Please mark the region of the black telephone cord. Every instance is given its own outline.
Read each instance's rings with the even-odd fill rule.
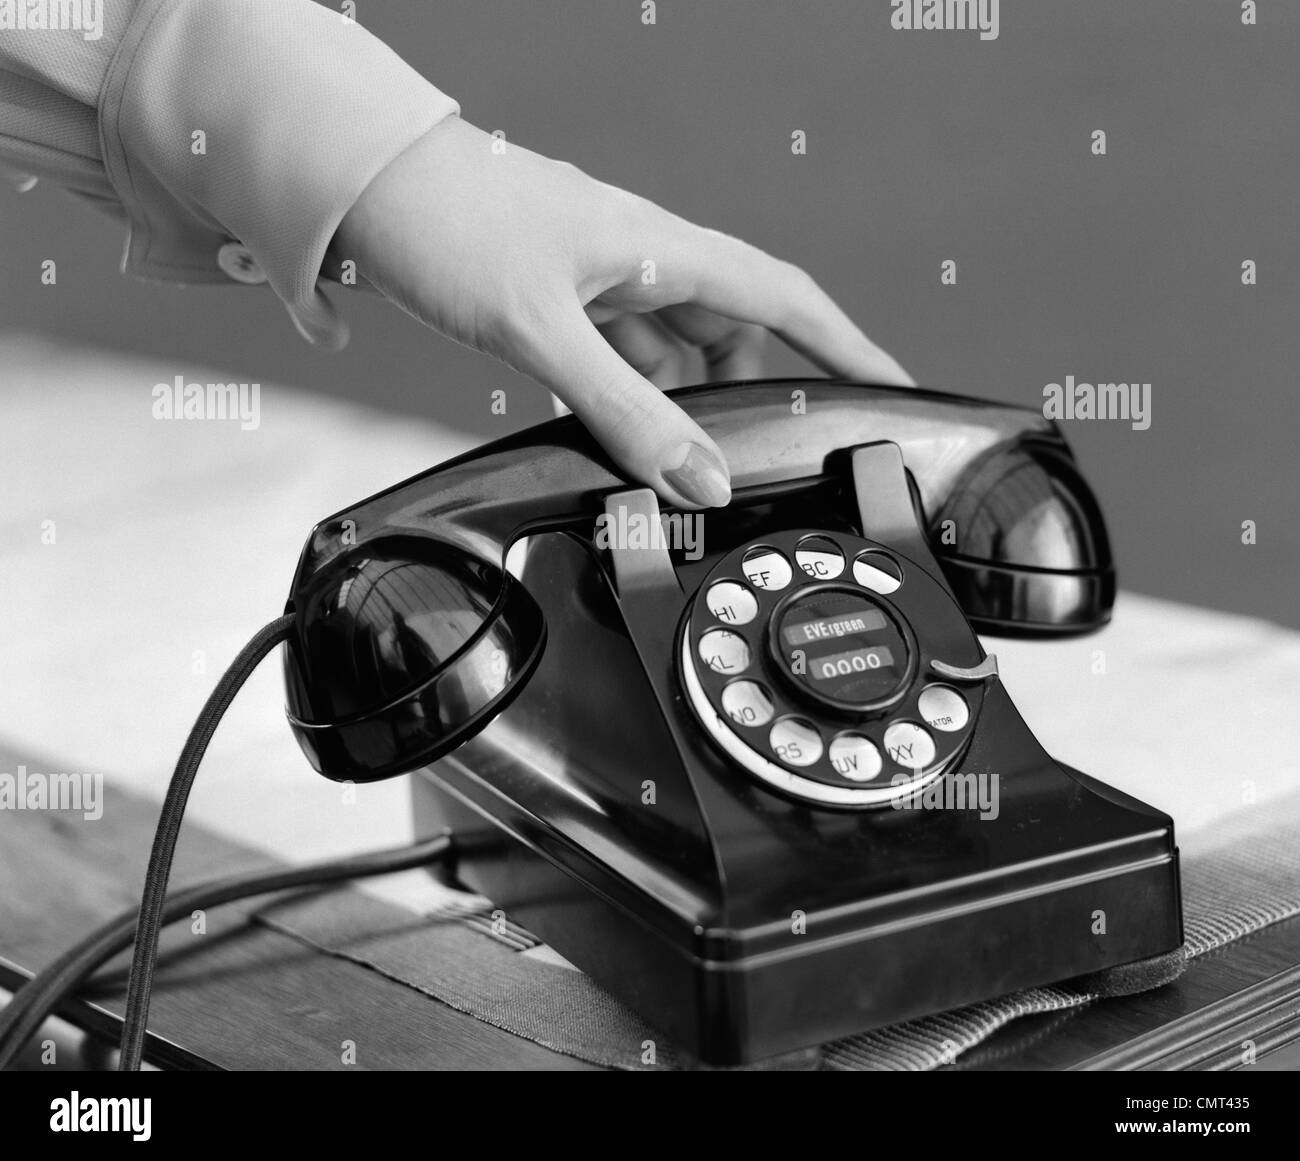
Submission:
[[[237,693],[263,658],[289,636],[294,618],[288,614],[263,627],[241,651],[218,682],[190,732],[171,779],[152,846],[140,908],[112,920],[65,953],[22,988],[0,1015],[0,1069],[10,1064],[28,1037],[100,966],[134,940],[118,1070],[139,1070],[147,1031],[148,1012],[161,926],[197,908],[290,887],[398,870],[439,861],[451,852],[451,839],[444,835],[409,847],[294,869],[237,877],[190,888],[168,900],[166,890],[184,811],[201,760],[216,728]]]
[[[253,872],[209,881],[168,894],[162,918],[164,926],[189,917],[195,909],[205,910],[246,898],[302,887],[317,886],[429,866],[445,860],[452,853],[452,840],[447,833],[414,844],[272,871]],[[132,943],[139,917],[139,909],[130,908],[93,931],[21,987],[0,1013],[0,1071],[13,1065],[21,1049],[48,1018],[65,1007],[69,999],[84,987],[97,970]]]
[[[138,1070],[141,1063],[165,894],[184,811],[201,759],[219,722],[247,678],[270,651],[289,637],[294,618],[288,613],[262,628],[243,648],[219,680],[191,730],[170,781],[149,858],[136,931],[126,1002],[119,1071]]]

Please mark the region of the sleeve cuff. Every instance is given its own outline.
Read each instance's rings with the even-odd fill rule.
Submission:
[[[306,338],[324,347],[339,347],[346,341],[346,328],[316,286],[327,247],[344,216],[379,171],[439,122],[460,108],[361,26],[309,0],[142,0],[114,56],[100,94],[100,132],[105,168],[130,220],[130,232],[123,268],[128,273],[180,282],[228,283],[217,254],[234,240],[246,247]]]

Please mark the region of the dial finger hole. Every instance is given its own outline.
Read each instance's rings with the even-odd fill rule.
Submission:
[[[732,721],[740,726],[755,727],[763,725],[770,721],[774,713],[774,705],[768,690],[757,682],[741,680],[730,683],[723,691],[721,701],[724,710]]]
[[[757,600],[752,592],[744,586],[735,582],[723,581],[711,586],[707,593],[706,602],[711,613],[719,620],[729,624],[742,625],[749,623],[757,615],[758,607]]]
[[[751,655],[749,646],[741,636],[728,630],[719,629],[707,632],[701,637],[698,648],[700,659],[715,672],[723,674],[735,674],[743,672],[750,665]]]
[[[792,578],[792,569],[787,559],[782,553],[764,546],[760,546],[749,551],[743,559],[742,570],[746,577],[755,588],[766,591],[778,591],[788,586]]]
[[[795,562],[806,575],[816,580],[830,580],[839,576],[844,570],[846,561],[844,554],[836,543],[826,537],[815,536],[806,538],[799,543],[795,553]]]
[[[896,591],[902,584],[902,571],[900,566],[891,556],[879,551],[868,551],[859,555],[853,564],[853,574],[856,581],[865,588],[882,595],[887,595]]]

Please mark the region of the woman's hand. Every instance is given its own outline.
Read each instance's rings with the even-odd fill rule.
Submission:
[[[723,506],[731,496],[728,470],[715,443],[659,390],[679,383],[688,346],[702,349],[710,379],[749,378],[759,374],[762,334],[770,330],[829,374],[884,383],[912,385],[900,364],[871,342],[802,270],[717,231],[697,227],[636,196],[592,179],[577,169],[502,142],[453,116],[438,125],[379,174],[346,217],[335,239],[334,258],[356,261],[359,275],[417,319],[447,336],[498,358],[549,388],[578,416],[623,469],[673,503],[690,507]]]

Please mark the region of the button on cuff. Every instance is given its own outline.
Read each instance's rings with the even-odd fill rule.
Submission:
[[[230,242],[221,246],[217,254],[217,265],[233,281],[247,285],[262,285],[268,281],[268,276],[247,247],[237,242]]]

